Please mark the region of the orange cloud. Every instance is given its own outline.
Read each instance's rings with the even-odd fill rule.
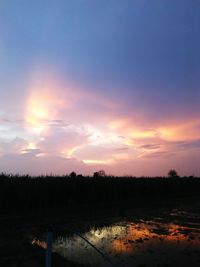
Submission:
[[[188,149],[187,145],[182,145],[181,149],[176,149],[180,142],[192,142],[200,139],[200,122],[197,120],[187,120],[167,123],[163,124],[161,122],[156,125],[152,123],[153,127],[147,127],[151,124],[148,117],[144,118],[143,114],[139,114],[136,107],[134,115],[128,113],[128,108],[119,99],[113,101],[94,91],[62,80],[58,75],[51,71],[46,71],[39,69],[32,74],[28,88],[29,92],[25,106],[24,119],[26,127],[23,133],[23,138],[26,144],[22,150],[30,150],[38,149],[42,151],[41,155],[47,155],[58,156],[65,159],[69,159],[74,158],[86,165],[90,166],[110,168],[110,172],[117,172],[119,163],[121,169],[125,169],[127,173],[132,172],[132,167],[133,161],[140,161],[147,158],[152,160],[155,158],[160,160],[174,154],[181,155]]]

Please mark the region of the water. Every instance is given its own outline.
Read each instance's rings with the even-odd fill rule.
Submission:
[[[195,267],[200,266],[200,219],[199,212],[193,212],[174,210],[167,214],[165,213],[143,219],[138,219],[130,218],[124,221],[120,221],[105,227],[92,228],[88,231],[81,235],[90,242],[103,253],[116,266],[135,266],[139,267],[150,266],[188,266]],[[58,236],[54,241],[53,246],[53,250],[64,257],[76,262],[83,263],[95,267],[105,267],[113,265],[107,261],[80,237],[75,234],[71,236],[67,235]]]

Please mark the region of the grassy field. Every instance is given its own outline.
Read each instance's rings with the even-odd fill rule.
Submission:
[[[111,207],[117,205],[120,207],[135,206],[139,206],[145,204],[150,201],[166,201],[183,197],[190,197],[200,194],[200,179],[193,177],[171,178],[158,177],[154,178],[142,177],[144,178],[124,177],[75,177],[61,176],[63,177],[49,176],[32,177],[26,176],[11,176],[2,174],[0,177],[0,214],[11,214],[43,212],[65,210],[77,210],[81,209],[89,210],[106,207]]]

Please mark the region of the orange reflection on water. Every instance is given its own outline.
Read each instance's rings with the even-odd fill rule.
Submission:
[[[112,244],[112,251],[115,252],[120,253],[124,252],[122,253],[126,252],[128,253],[133,251],[134,247],[129,243],[128,243],[126,239],[117,239],[113,241]]]
[[[44,249],[48,248],[47,247],[46,242],[44,241],[42,241],[38,239],[34,238],[31,243],[33,244],[31,245],[35,245],[40,247]]]
[[[178,225],[173,223],[167,224],[154,223],[145,223],[131,224],[127,225],[127,228],[120,237],[114,239],[111,244],[111,248],[113,252],[122,253],[127,253],[134,252],[139,246],[144,248],[148,246],[153,243],[161,242],[180,243],[180,242],[185,243],[191,242],[190,244],[200,245],[200,240],[195,238],[192,232],[196,230],[195,228],[191,228]]]

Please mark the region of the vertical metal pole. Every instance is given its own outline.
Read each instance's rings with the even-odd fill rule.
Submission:
[[[45,267],[52,267],[52,246],[53,234],[51,229],[48,229],[47,234],[47,238],[46,242],[47,246],[46,251],[46,262]]]

